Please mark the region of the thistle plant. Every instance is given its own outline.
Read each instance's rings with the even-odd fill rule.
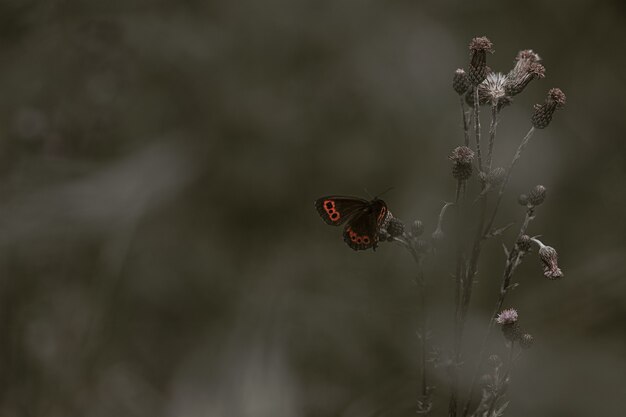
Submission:
[[[472,39],[469,45],[469,61],[466,68],[457,69],[452,75],[452,86],[459,98],[463,126],[462,138],[449,155],[452,177],[455,182],[454,192],[443,205],[431,233],[424,233],[425,223],[416,219],[409,228],[398,218],[391,219],[379,232],[379,242],[395,242],[409,252],[417,267],[415,282],[419,290],[421,310],[420,329],[420,377],[416,411],[424,416],[433,413],[434,386],[428,381],[434,364],[448,364],[449,388],[437,390],[437,394],[448,396],[448,417],[470,416],[491,417],[503,415],[508,405],[504,398],[510,385],[514,365],[525,350],[532,347],[534,337],[521,327],[518,309],[505,305],[508,294],[519,285],[513,280],[520,265],[535,249],[546,279],[552,281],[565,276],[558,264],[556,250],[539,239],[539,235],[532,236],[530,230],[532,222],[545,202],[548,192],[543,185],[530,186],[528,192],[517,197],[506,194],[511,177],[536,131],[549,127],[556,111],[565,105],[565,95],[559,88],[553,88],[548,91],[545,102],[528,109],[529,130],[520,136],[516,151],[507,162],[495,162],[494,151],[500,139],[497,134],[498,124],[506,108],[514,104],[514,98],[525,91],[533,81],[544,78],[546,71],[538,54],[531,50],[523,50],[516,55],[513,68],[507,72],[495,72],[487,64],[488,56],[494,52],[493,43],[485,36]],[[428,328],[427,289],[424,265],[429,259],[436,263],[439,250],[447,245],[453,249],[455,260],[453,274],[452,299],[454,303],[452,347],[441,350],[434,359],[427,354],[434,348],[431,344],[431,333]],[[492,313],[485,327],[476,363],[466,362],[464,333],[483,248],[494,241],[502,241],[504,261]],[[518,202],[522,210],[518,221],[503,224],[497,215],[504,199]],[[490,342],[497,325],[501,330],[500,340],[508,352],[504,360],[490,353]],[[489,118],[489,129],[484,133],[481,123],[481,112],[485,108]],[[463,367],[471,373],[469,380],[460,381]],[[517,224],[517,231],[511,238],[507,231]],[[498,279],[492,276],[484,276],[481,281]]]

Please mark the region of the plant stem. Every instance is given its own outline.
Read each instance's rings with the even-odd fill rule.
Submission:
[[[480,105],[479,102],[478,89],[476,86],[474,89],[474,106],[473,104],[474,112],[474,124],[476,145],[476,149],[479,171],[482,172],[483,170],[481,151],[481,131],[479,113],[479,109]]]
[[[427,301],[424,269],[423,264],[423,257],[417,251],[410,238],[403,245],[411,254],[417,266],[417,273],[414,280],[420,295],[420,338],[420,357],[421,367],[420,371],[421,399],[427,400],[429,388],[427,383],[426,360],[428,347],[427,343],[428,333],[428,318],[426,300]],[[427,414],[429,409],[427,406],[426,411],[422,410],[417,410],[422,414]]]
[[[461,343],[460,324],[461,296],[463,277],[463,250],[462,227],[461,220],[462,216],[461,195],[465,181],[461,180],[457,180],[455,203],[457,207],[456,216],[457,245],[456,252],[456,261],[455,278],[454,297],[455,311],[453,319],[454,321],[454,330],[453,361],[451,371],[451,396],[449,406],[449,414],[455,417],[457,413],[458,381],[459,383],[458,372],[458,366],[460,362],[460,351]]]
[[[462,95],[458,97],[460,97],[460,103],[462,114],[463,125],[464,131],[464,145],[468,147],[469,145],[469,121],[467,118],[467,114],[465,104],[464,96]]]
[[[493,225],[498,210],[502,199],[502,197],[510,179],[512,171],[520,157],[523,152],[527,146],[534,132],[535,128],[531,127],[530,129],[519,145],[506,173],[506,175],[498,193],[498,197],[495,204],[493,211],[483,233],[483,237],[488,234]]]
[[[487,163],[488,171],[491,171],[492,163],[492,156],[495,143],[496,131],[497,123],[498,123],[497,119],[499,111],[497,105],[492,105],[491,110],[492,111],[491,118],[490,128],[489,132],[490,134],[490,138],[487,159]]]
[[[481,193],[480,199],[481,203],[478,226],[469,264],[466,268],[460,268],[462,272],[458,275],[462,280],[461,284],[460,303],[456,321],[455,332],[455,348],[453,368],[453,378],[449,406],[449,417],[457,417],[458,389],[458,368],[460,361],[460,354],[463,334],[467,312],[471,295],[473,280],[480,251],[480,246],[486,211],[486,193]],[[480,106],[477,87],[474,88],[474,125],[476,144],[476,149],[479,171],[483,171],[481,148],[481,132],[479,108]]]
[[[534,218],[534,207],[528,207],[524,221],[519,231],[514,244],[508,255],[501,282],[499,296],[492,314],[486,331],[482,341],[476,369],[472,378],[469,392],[462,414],[463,417],[467,416],[472,399],[475,393],[479,374],[485,359],[488,341],[495,324],[495,320],[503,305],[509,289],[511,279],[516,269],[525,253],[520,251],[517,243],[526,232],[529,224]]]
[[[487,413],[487,417],[491,417],[494,411],[497,404],[498,399],[500,398],[503,391],[504,386],[506,383],[513,366],[514,348],[515,343],[512,340],[510,343],[509,356],[507,365],[507,369],[501,380],[501,384],[497,387],[490,405],[490,407]]]

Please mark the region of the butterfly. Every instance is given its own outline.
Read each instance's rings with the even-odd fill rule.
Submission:
[[[361,198],[349,196],[332,196],[319,197],[315,202],[315,207],[324,221],[329,225],[339,226],[346,223],[343,233],[343,239],[349,247],[355,250],[365,250],[371,248],[376,249],[379,239],[379,231],[386,227],[392,217],[384,201],[376,198],[370,201]]]

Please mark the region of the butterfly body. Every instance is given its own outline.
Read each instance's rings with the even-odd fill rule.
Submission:
[[[327,224],[337,226],[345,224],[343,235],[344,240],[348,246],[355,250],[365,250],[371,248],[376,249],[378,242],[380,229],[385,227],[391,218],[391,214],[388,210],[386,203],[382,200],[375,198],[372,200],[366,200],[361,198],[349,196],[340,196],[332,195],[319,198],[315,203],[318,212],[322,218]]]

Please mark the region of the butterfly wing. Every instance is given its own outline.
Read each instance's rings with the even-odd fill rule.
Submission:
[[[355,250],[364,250],[377,247],[378,239],[378,228],[375,216],[370,213],[360,213],[353,218],[344,228],[343,236],[344,240],[348,246]]]
[[[368,207],[369,203],[368,201],[357,197],[341,196],[327,196],[319,198],[315,202],[315,206],[323,220],[328,224],[337,226],[342,224],[353,217],[358,213],[364,212],[364,210]]]

